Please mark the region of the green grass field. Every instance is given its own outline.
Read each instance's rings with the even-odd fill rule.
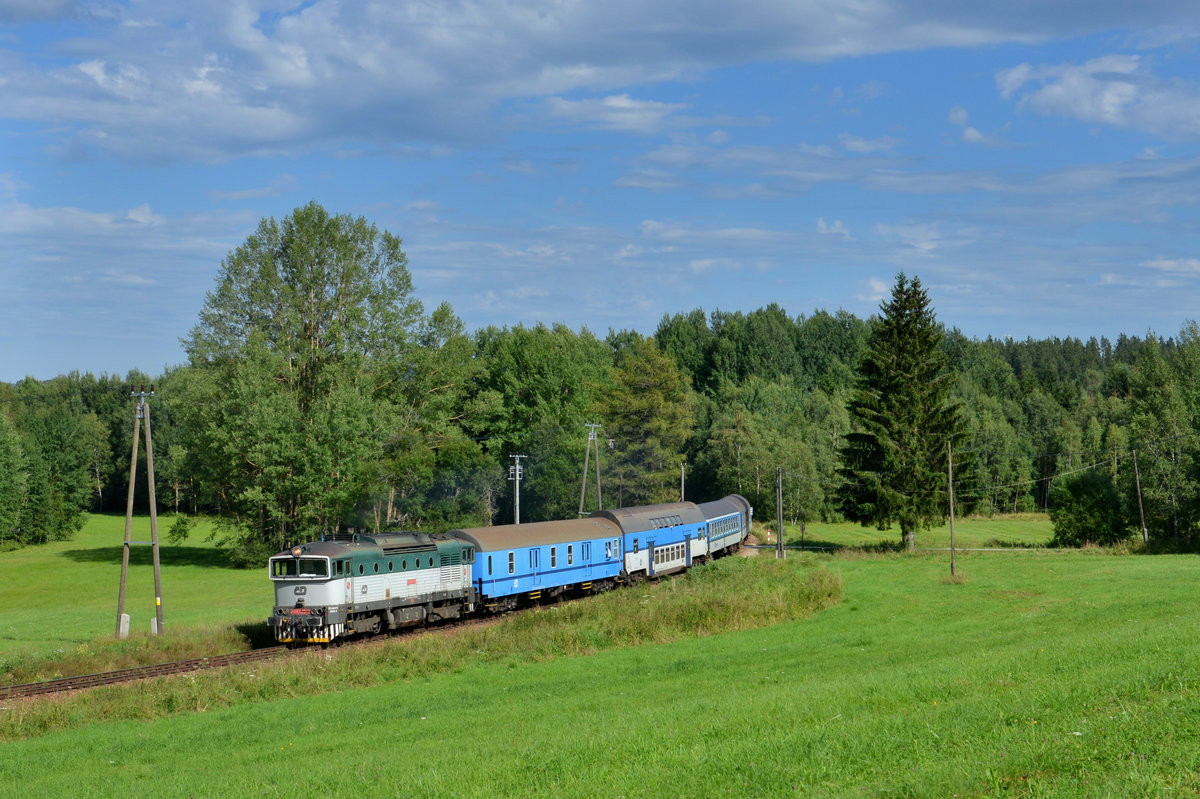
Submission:
[[[946,554],[791,553],[785,568],[767,554],[652,587],[633,588],[449,638],[405,640],[366,650],[315,652],[287,665],[179,678],[0,709],[0,727],[8,730],[0,779],[23,796],[363,796],[758,796],[1132,797],[1200,794],[1200,625],[1196,604],[1200,556],[1033,550],[961,554],[959,581],[950,581]],[[693,586],[757,605],[773,603],[789,578],[798,586],[824,571],[838,579],[841,601],[797,620],[699,637],[622,638],[617,621],[636,616],[641,636],[688,622]]]
[[[1008,547],[1035,547],[1046,546],[1052,537],[1052,527],[1047,514],[1008,514],[991,518],[973,517],[955,520],[955,546],[963,548]],[[807,524],[803,539],[805,545],[813,547],[874,547],[882,544],[886,547],[900,546],[900,532],[897,526],[885,532],[848,522],[836,523],[813,522]],[[950,527],[948,523],[916,534],[916,547],[921,548],[947,548],[950,544]],[[785,545],[800,546],[802,539],[799,525],[785,524]],[[768,528],[774,529],[773,520],[759,519]]]
[[[0,617],[0,680],[13,657],[42,657],[93,649],[97,641],[114,636],[120,579],[124,525],[124,516],[89,515],[83,529],[70,541],[0,553],[0,604],[9,610]],[[201,520],[183,545],[166,544],[166,533],[172,519],[160,518],[160,554],[163,588],[164,629],[169,633],[179,629],[263,621],[270,612],[272,594],[265,567],[251,570],[228,568],[222,553],[207,540],[212,524]],[[140,635],[148,634],[156,611],[150,546],[133,546],[125,610],[131,617],[131,631]],[[149,518],[134,518],[132,540],[149,541],[151,537]]]

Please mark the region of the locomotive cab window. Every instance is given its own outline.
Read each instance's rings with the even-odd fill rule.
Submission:
[[[272,562],[272,577],[329,577],[329,561],[322,558],[280,558]]]

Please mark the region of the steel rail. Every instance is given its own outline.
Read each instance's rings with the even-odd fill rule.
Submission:
[[[59,693],[140,680],[155,677],[176,675],[275,658],[288,651],[285,647],[279,646],[255,650],[117,670],[0,687],[0,701]]]

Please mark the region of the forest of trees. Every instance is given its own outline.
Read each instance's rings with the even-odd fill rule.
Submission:
[[[588,422],[599,423],[604,506],[678,500],[682,464],[688,500],[705,501],[734,491],[748,497],[761,517],[774,518],[776,468],[783,468],[786,520],[872,520],[848,507],[846,445],[863,431],[863,382],[872,369],[870,342],[888,314],[862,320],[844,311],[795,316],[775,304],[749,312],[691,310],[664,317],[653,335],[611,330],[606,336],[542,323],[467,331],[447,304],[428,312],[415,298],[400,240],[360,218],[334,216],[312,203],[280,221],[268,220],[225,260],[194,329],[184,342],[189,361],[160,375],[95,376],[85,373],[0,385],[0,547],[70,538],[86,511],[124,512],[133,428],[131,385],[150,384],[159,511],[218,517],[221,539],[236,560],[256,564],[289,543],[346,527],[436,530],[512,520],[511,454],[523,454],[522,521],[573,517],[578,510]],[[943,401],[954,408],[955,499],[958,512],[980,514],[1041,510],[1102,520],[1090,525],[1055,524],[1059,543],[1108,542],[1141,532],[1134,454],[1149,540],[1167,547],[1195,546],[1200,536],[1200,327],[1189,321],[1174,338],[977,340],[938,326],[929,312]],[[594,475],[585,508],[595,508]],[[145,505],[144,469],[136,494]]]

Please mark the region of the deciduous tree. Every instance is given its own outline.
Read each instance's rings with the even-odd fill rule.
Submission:
[[[331,214],[312,202],[281,220],[263,220],[256,232],[223,261],[215,289],[207,295],[198,323],[185,342],[194,376],[185,382],[191,398],[182,444],[197,459],[236,548],[248,561],[295,540],[321,535],[353,519],[366,499],[396,413],[388,389],[407,370],[407,356],[421,319],[421,304],[411,296],[411,280],[399,238],[360,218]]]

